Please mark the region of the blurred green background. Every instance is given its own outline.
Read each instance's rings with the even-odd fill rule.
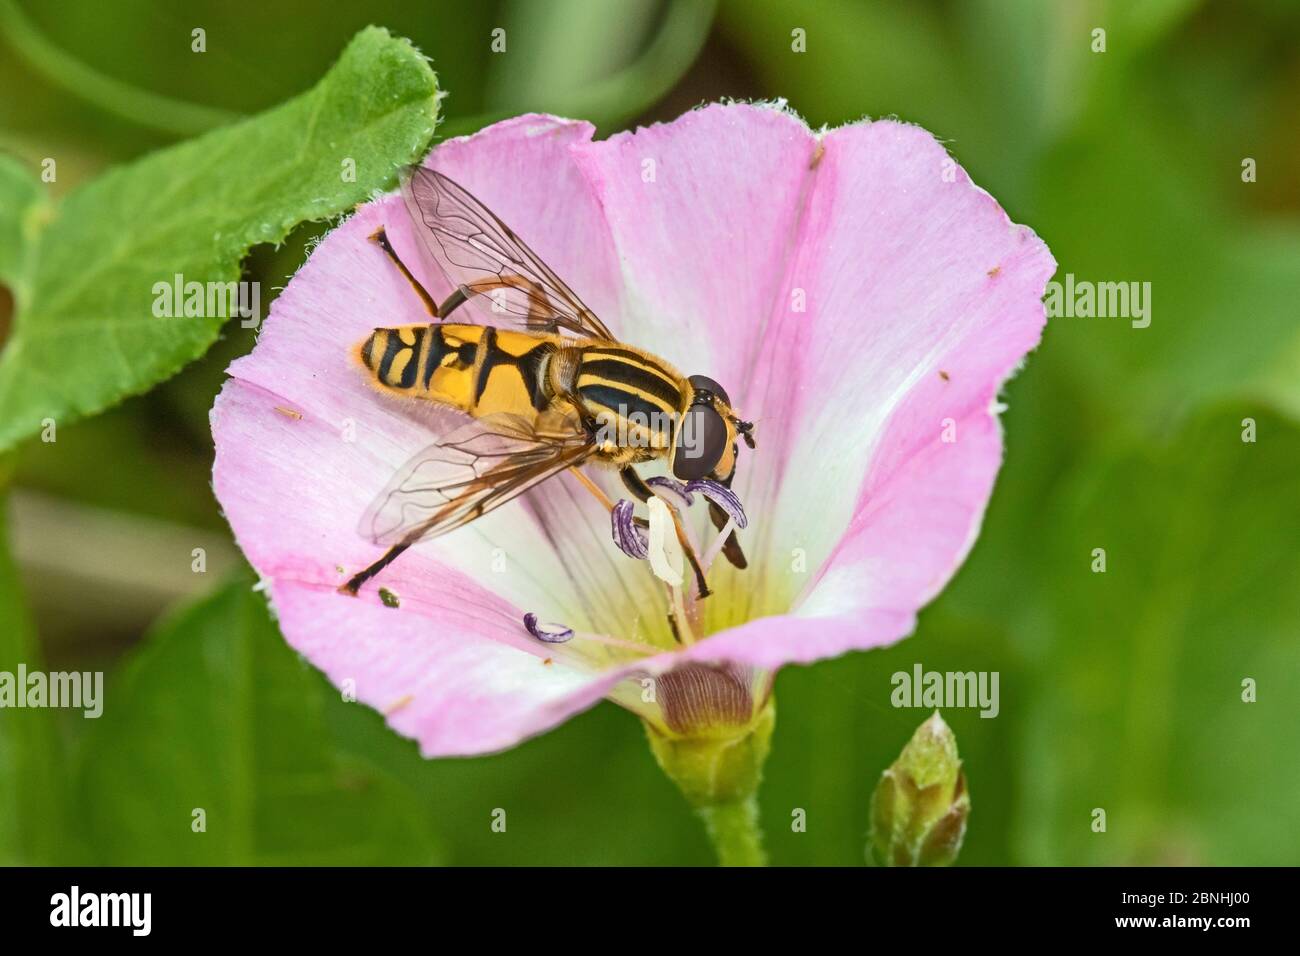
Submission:
[[[760,804],[775,864],[862,864],[871,789],[926,713],[890,707],[890,674],[920,661],[927,669],[1001,672],[1001,714],[951,711],[974,802],[963,864],[1300,864],[1300,95],[1300,5],[1290,0],[832,2],[659,0],[372,3],[323,8],[316,2],[19,2],[0,0],[0,150],[37,169],[43,156],[59,156],[58,194],[115,165],[274,105],[311,86],[368,22],[409,38],[432,59],[444,98],[439,136],[468,132],[498,117],[532,109],[593,119],[603,135],[720,98],[786,98],[813,126],[893,114],[933,130],[979,183],[1050,244],[1063,278],[1152,283],[1152,325],[1137,330],[1121,319],[1055,318],[1024,371],[1006,387],[1006,459],[979,542],[965,567],[901,645],[780,673],[778,725]],[[59,711],[0,711],[0,863],[249,863],[664,864],[712,862],[703,829],[652,761],[636,719],[608,703],[502,756],[430,762],[295,657],[268,620],[211,494],[208,411],[228,361],[252,348],[254,333],[231,321],[207,355],[161,386],[0,458],[9,546],[0,559],[0,668],[105,669],[109,705],[98,721]],[[284,284],[323,225],[299,227],[282,247],[258,246],[244,268],[268,290]],[[208,833],[190,833],[190,807],[207,808]],[[191,573],[191,547],[207,548],[208,572]],[[508,833],[489,829],[494,807],[508,808]],[[207,30],[207,54],[190,52],[193,27]],[[507,53],[491,53],[491,30],[507,29]],[[1107,549],[1107,573],[1091,573],[1093,548]],[[0,336],[7,332],[12,299],[0,295]],[[1245,678],[1257,681],[1257,702],[1241,701]],[[794,809],[807,811],[807,832],[791,830]],[[1092,52],[1094,28],[1106,29],[1106,52]],[[1107,832],[1091,830],[1096,807],[1107,812]],[[793,30],[806,30],[806,53],[792,50]],[[1256,441],[1242,441],[1243,419],[1255,421]]]

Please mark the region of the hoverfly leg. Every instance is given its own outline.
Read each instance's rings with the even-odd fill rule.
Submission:
[[[668,504],[669,513],[672,515],[678,540],[692,567],[696,580],[698,592],[697,599],[704,599],[712,593],[708,586],[704,570],[697,554],[682,524],[677,508],[671,504]]]
[[[439,308],[429,293],[404,264],[392,246],[386,234],[385,227],[381,226],[368,238],[377,243],[385,253],[393,262],[413,288],[421,300],[426,311],[435,318],[443,318]]]
[[[613,512],[615,505],[601,489],[576,466],[571,466],[569,470],[577,479],[602,505],[608,511]]]
[[[402,542],[392,547],[378,560],[351,578],[337,589],[339,593],[356,596],[360,587],[386,567],[410,546],[410,542]]]
[[[464,286],[460,286],[440,305],[436,309],[436,317],[440,319],[446,319],[454,310],[467,301],[470,291]]]
[[[673,639],[679,646],[684,643],[679,629],[671,586],[668,590],[667,617]]]
[[[643,502],[647,502],[653,493],[652,489],[631,466],[624,466],[619,472],[622,481],[631,494]]]

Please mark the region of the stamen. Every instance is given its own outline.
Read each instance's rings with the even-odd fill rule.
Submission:
[[[652,656],[661,653],[664,648],[643,641],[618,638],[599,634],[585,634],[582,641],[648,656]]]
[[[728,514],[735,523],[737,528],[744,529],[747,525],[747,519],[739,497],[729,488],[719,482],[708,479],[697,479],[687,483],[686,488],[687,493],[698,491]]]
[[[668,505],[657,497],[652,497],[647,503],[649,514],[649,529],[648,556],[651,567],[656,576],[675,587],[680,587],[683,580],[682,574],[683,556],[681,545],[676,536],[675,527]]]
[[[602,634],[584,633],[582,642],[599,645],[621,651],[643,656],[652,656],[663,652],[664,648],[643,641],[620,638]],[[548,624],[539,624],[537,615],[530,612],[524,615],[524,624],[530,635],[544,643],[553,644],[562,644],[571,641],[575,635],[574,629],[560,625]]]
[[[729,517],[726,523],[701,557],[701,566],[707,575],[712,565],[724,547],[729,536],[737,527],[735,520]]]
[[[694,497],[688,490],[686,484],[671,478],[659,476],[646,479],[646,484],[653,488],[665,489],[677,495],[687,507],[693,505]]]
[[[564,643],[572,639],[574,635],[574,629],[556,625],[540,625],[536,614],[529,612],[524,615],[524,624],[531,636],[546,643],[557,644]]]
[[[634,502],[622,498],[611,510],[611,527],[613,539],[620,550],[630,557],[639,560],[647,558],[649,553],[648,541],[644,531],[636,524],[634,514]]]

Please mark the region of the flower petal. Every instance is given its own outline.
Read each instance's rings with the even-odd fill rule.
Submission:
[[[1012,224],[991,196],[974,186],[930,134],[913,126],[884,122],[847,127],[827,135],[819,175],[825,178],[811,200],[807,238],[792,278],[807,289],[810,313],[787,323],[800,364],[795,378],[818,387],[784,391],[793,412],[777,443],[778,461],[818,463],[818,467],[787,475],[765,530],[772,550],[783,555],[803,546],[812,571],[837,552],[841,561],[858,552],[840,537],[867,534],[876,547],[875,564],[892,568],[888,580],[909,586],[868,588],[859,580],[859,606],[914,610],[934,595],[963,559],[977,531],[1001,457],[1001,436],[991,416],[1001,383],[1038,342],[1045,319],[1040,297],[1056,263],[1032,231]],[[772,346],[772,367],[783,367],[786,344]],[[846,248],[849,236],[863,237],[856,253]],[[782,400],[779,385],[767,397]],[[871,531],[889,526],[891,536]],[[809,499],[822,505],[810,513]]]
[[[771,552],[785,557],[802,546],[813,570],[826,560],[857,512],[868,505],[867,494],[914,455],[943,439],[946,421],[987,414],[1003,381],[1038,341],[1045,320],[1041,297],[1055,264],[1043,243],[1028,229],[1012,224],[995,200],[974,185],[929,132],[892,120],[846,126],[826,134],[801,230],[800,250],[786,284],[804,293],[805,313],[785,310],[769,331],[754,377],[762,386],[753,415],[768,424],[759,440],[765,467],[748,469],[736,482],[741,498],[752,512],[765,507],[761,534]],[[970,501],[973,520],[984,508],[987,490]],[[966,535],[953,543],[953,568]],[[994,446],[992,470],[1001,455]],[[961,431],[950,447],[961,447]]]
[[[689,656],[699,660],[741,662],[770,671],[788,663],[806,663],[852,650],[886,646],[908,635],[915,625],[917,611],[937,594],[967,554],[974,541],[1000,459],[1001,439],[998,421],[986,411],[978,411],[956,423],[961,440],[951,446],[939,443],[915,455],[872,489],[870,501],[862,508],[823,569],[808,565],[808,573],[790,575],[796,581],[810,581],[805,597],[788,613],[777,612],[719,632],[692,648]]]
[[[770,326],[752,379],[759,391],[747,396],[760,423],[759,450],[734,482],[756,525],[746,541],[762,581],[749,581],[743,619],[788,612],[818,621],[812,638],[791,627],[785,647],[742,650],[742,659],[768,666],[891,641],[907,633],[913,616],[950,578],[973,544],[1001,457],[1001,437],[993,408],[1002,383],[1039,339],[1045,319],[1041,296],[1056,263],[1032,231],[1013,224],[993,199],[973,184],[928,132],[905,124],[883,121],[845,127],[826,134],[800,229],[799,247],[780,302],[802,301],[806,312],[786,310]],[[725,586],[742,587],[742,573],[724,567]],[[853,626],[853,620],[888,622],[888,627]]]
[[[417,740],[425,757],[467,755],[498,751],[546,730],[602,699],[617,678],[593,679],[592,675],[560,664],[558,659],[519,652],[503,643],[483,638],[477,623],[456,627],[449,618],[432,618],[427,607],[415,612],[397,609],[287,582],[273,585],[270,593],[287,640],[340,687],[355,687],[356,699],[383,712],[392,728]]]
[[[520,608],[418,548],[390,566],[381,581],[396,607],[386,607],[372,590],[353,598],[336,592],[346,575],[371,560],[373,549],[351,529],[354,518],[365,505],[365,479],[377,464],[356,445],[348,455],[336,452],[341,440],[333,424],[293,408],[298,417],[284,414],[281,397],[234,379],[226,384],[211,414],[217,451],[213,485],[243,551],[268,586],[285,639],[338,684],[351,679],[359,699],[388,714],[394,728],[418,739],[425,756],[477,753],[504,748],[547,728],[599,700],[621,677],[620,671],[602,673],[588,661],[539,644],[525,634]]]
[[[706,374],[723,384],[734,398],[743,398],[742,387],[787,270],[816,141],[800,119],[779,109],[739,104],[705,106],[673,121],[573,147],[574,157],[590,181],[604,211],[621,262],[625,310],[619,329],[629,343],[651,350],[676,365],[683,374]]]

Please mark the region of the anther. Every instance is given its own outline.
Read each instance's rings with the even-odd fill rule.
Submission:
[[[739,497],[729,488],[719,482],[708,479],[698,479],[690,482],[685,486],[688,493],[699,492],[724,511],[735,523],[736,527],[743,529],[747,526],[747,519]]]
[[[638,526],[634,513],[634,503],[626,499],[620,499],[611,511],[611,528],[613,540],[622,552],[630,557],[639,560],[647,558],[649,553],[649,543],[645,532]]]
[[[574,635],[574,630],[560,625],[544,624],[539,624],[537,615],[530,612],[524,615],[524,625],[531,636],[543,642],[555,644],[564,643],[572,639]]]

